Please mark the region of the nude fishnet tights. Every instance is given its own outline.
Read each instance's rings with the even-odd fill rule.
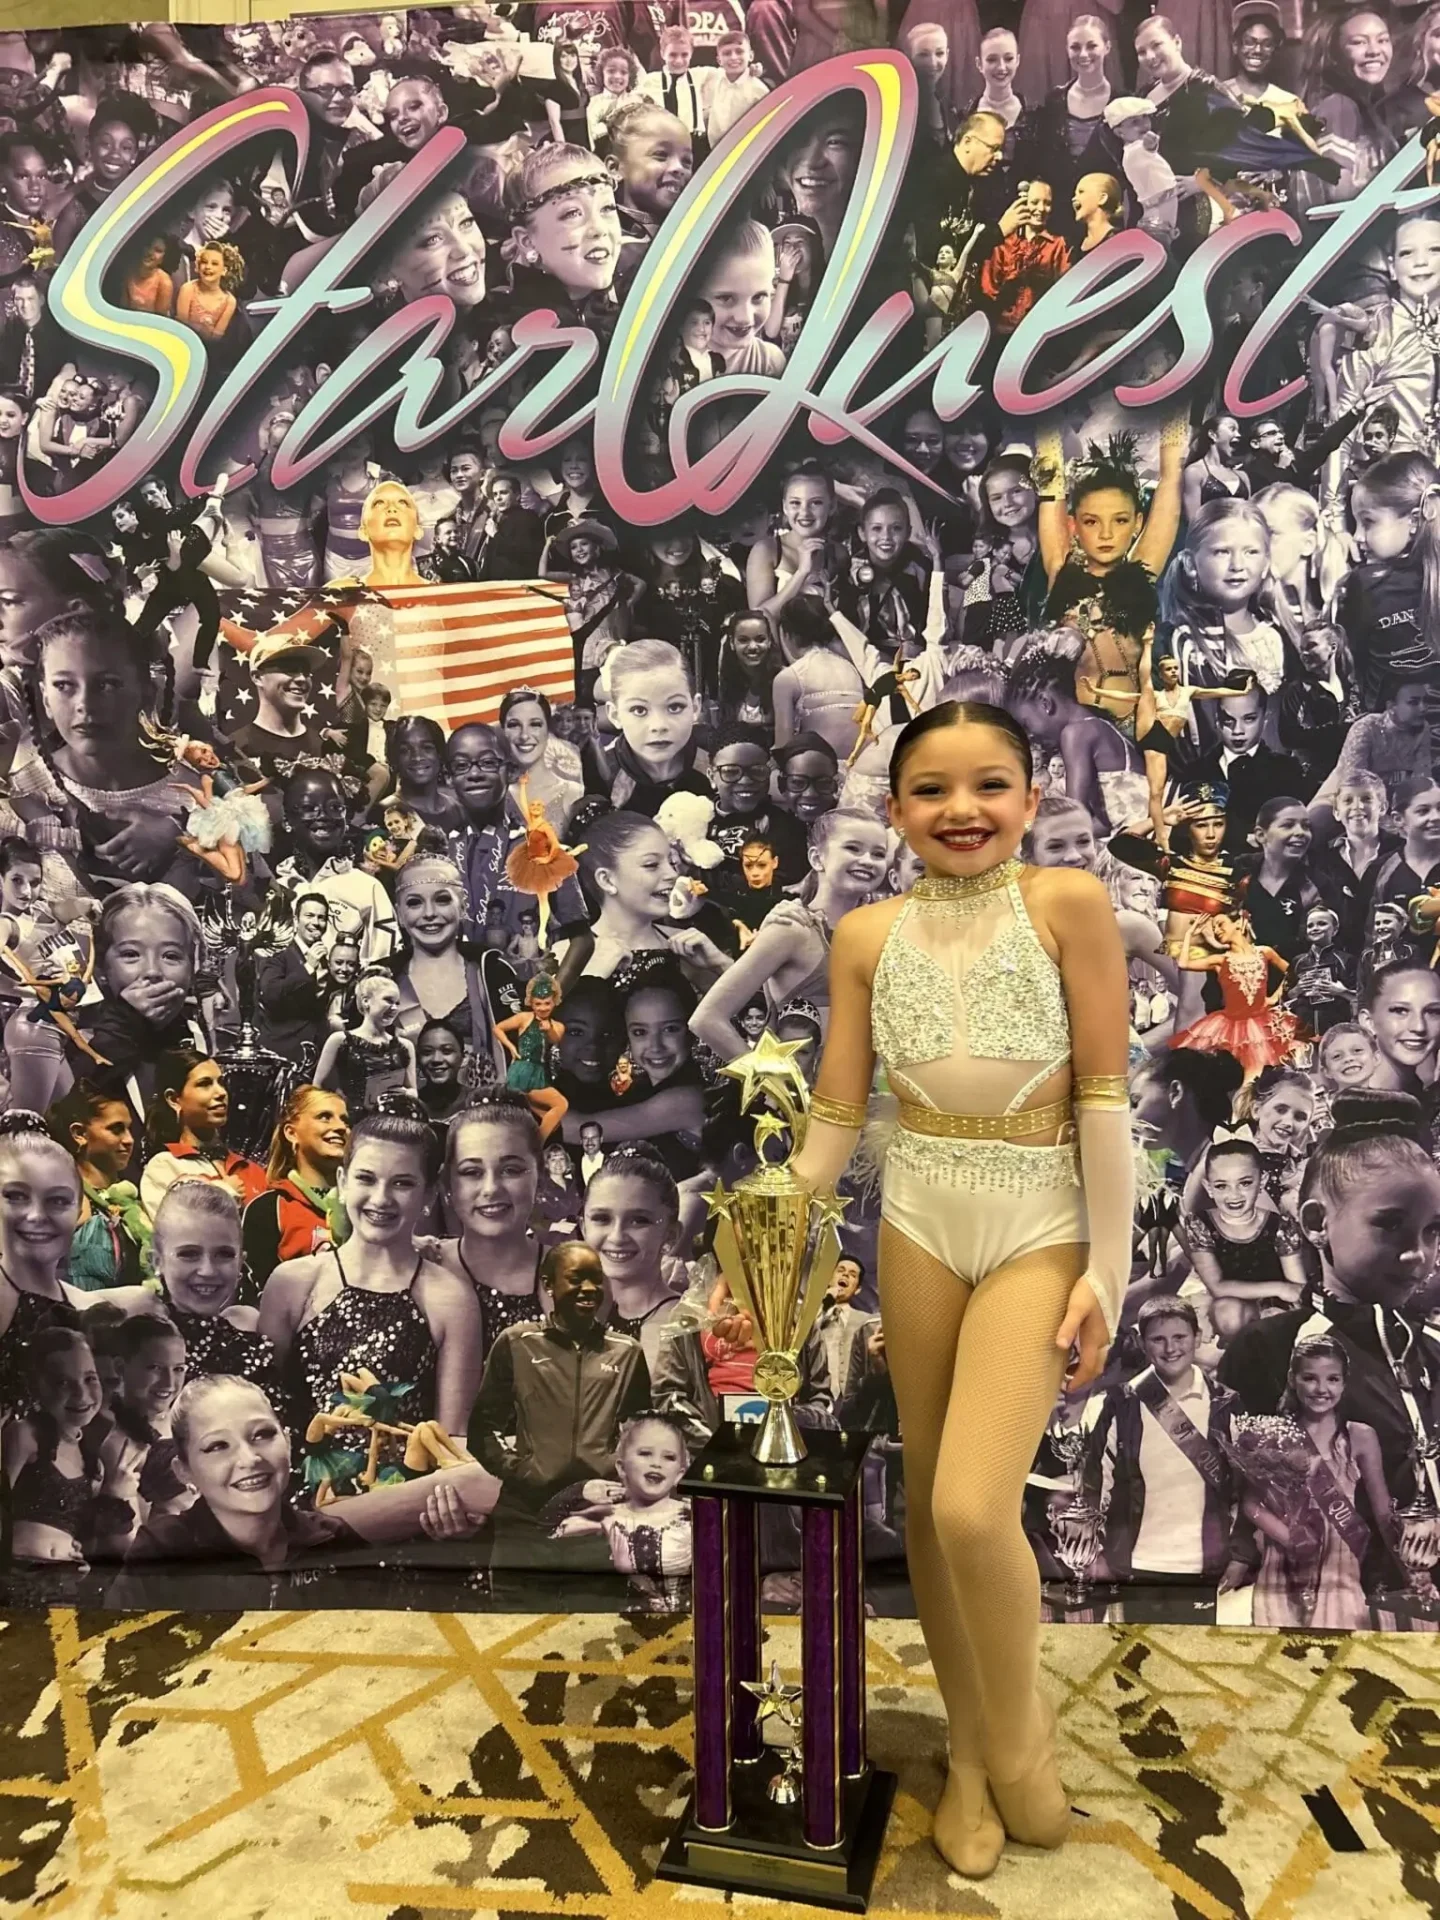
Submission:
[[[974,1289],[886,1221],[882,1222],[879,1252],[879,1293],[885,1345],[903,1436],[907,1558],[920,1621],[948,1718],[952,1760],[985,1764],[993,1778],[1017,1777],[1032,1760],[1045,1731],[1037,1706],[1040,1576],[1020,1521],[1024,1484],[1059,1388],[1065,1357],[1053,1344],[1072,1286],[1084,1268],[1084,1245],[1041,1249],[991,1272]]]

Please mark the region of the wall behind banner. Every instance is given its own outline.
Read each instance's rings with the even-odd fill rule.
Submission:
[[[909,714],[955,698],[1003,704],[1031,735],[1044,789],[1026,858],[1094,871],[1111,891],[1131,961],[1133,1115],[1142,1194],[1124,1328],[1097,1387],[1056,1407],[1026,1493],[1025,1516],[1056,1617],[1118,1617],[1172,1585],[1257,1625],[1433,1625],[1440,1554],[1437,1081],[1440,1052],[1440,446],[1440,217],[1424,184],[1440,7],[1320,13],[1251,0],[1132,20],[1045,1],[891,6],[892,51],[866,5],[532,3],[467,18],[443,9],[226,27],[93,28],[0,36],[0,1036],[0,1396],[8,1599],[147,1607],[222,1602],[339,1604],[348,1573],[457,1604],[541,1573],[619,1576],[634,1607],[688,1605],[689,1519],[675,1484],[720,1419],[754,1415],[753,1365],[709,1256],[704,1192],[755,1165],[726,1064],[768,1031],[819,1060],[836,921],[916,877],[884,819],[890,747]],[[800,1420],[874,1430],[864,1501],[869,1562],[903,1573],[904,1480],[874,1278],[878,1193],[854,1183],[833,1292],[804,1357]],[[769,1600],[794,1599],[799,1536],[778,1512],[762,1538]],[[1242,391],[1274,408],[1227,413],[1225,379],[1248,340]],[[1376,216],[1344,227],[1308,215],[1359,201]],[[1064,385],[1064,406],[1030,415],[1023,394]]]

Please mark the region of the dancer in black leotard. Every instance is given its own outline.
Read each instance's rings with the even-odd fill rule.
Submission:
[[[302,1434],[314,1413],[332,1411],[341,1393],[340,1375],[366,1369],[391,1390],[405,1389],[398,1406],[405,1420],[436,1419],[451,1433],[465,1433],[480,1374],[480,1314],[473,1291],[453,1273],[416,1254],[415,1239],[436,1185],[439,1152],[433,1131],[425,1122],[394,1114],[367,1115],[353,1134],[337,1187],[352,1231],[342,1247],[282,1263],[269,1277],[261,1299],[259,1331],[273,1343],[287,1379],[295,1430]]]

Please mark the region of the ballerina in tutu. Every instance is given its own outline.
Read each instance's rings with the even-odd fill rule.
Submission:
[[[518,783],[518,799],[527,824],[523,841],[512,850],[506,862],[507,876],[516,890],[534,895],[539,905],[539,945],[544,952],[550,911],[549,896],[577,872],[576,856],[586,850],[584,845],[566,849],[549,823],[544,802],[529,799],[528,780],[523,774]]]
[[[510,1058],[506,1076],[507,1089],[524,1094],[539,1121],[542,1144],[560,1124],[568,1110],[568,1101],[551,1083],[551,1062],[566,1030],[555,1014],[560,992],[555,980],[544,973],[535,975],[525,987],[525,1009],[493,1027],[495,1035]]]
[[[1192,953],[1193,926],[1185,929],[1177,964],[1187,971],[1218,973],[1223,997],[1221,1010],[1206,1014],[1171,1038],[1170,1047],[1229,1054],[1240,1062],[1244,1071],[1242,1095],[1265,1068],[1289,1061],[1300,1029],[1293,1016],[1277,1010],[1283,984],[1268,992],[1271,967],[1283,976],[1288,970],[1287,962],[1272,948],[1255,944],[1248,915],[1218,913],[1200,924],[1203,937],[1224,950],[1200,957]]]
[[[270,783],[265,779],[246,785],[222,763],[214,748],[204,741],[181,738],[176,743],[176,762],[201,772],[202,778],[198,791],[188,783],[175,783],[176,790],[196,799],[186,820],[186,832],[178,836],[178,845],[222,876],[232,887],[244,886],[248,877],[248,854],[269,851],[272,836],[270,818],[264,803],[257,797]]]

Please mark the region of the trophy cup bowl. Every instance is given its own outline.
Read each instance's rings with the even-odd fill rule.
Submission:
[[[753,1049],[721,1070],[742,1084],[741,1110],[746,1113],[762,1098],[770,1107],[755,1120],[754,1139],[760,1165],[729,1188],[719,1185],[705,1197],[716,1226],[713,1252],[737,1307],[750,1317],[758,1350],[753,1390],[769,1404],[751,1452],[764,1467],[795,1467],[807,1454],[791,1405],[801,1383],[799,1356],[817,1317],[841,1251],[836,1227],[844,1208],[833,1191],[813,1192],[791,1171],[790,1158],[803,1141],[808,1112],[808,1089],[795,1059],[801,1043],[780,1043],[767,1031]],[[792,1151],[780,1164],[766,1157],[767,1144],[788,1132]]]
[[[753,1322],[758,1350],[754,1376],[754,1391],[769,1403],[752,1451],[755,1458],[768,1467],[794,1466],[807,1452],[790,1404],[802,1383],[798,1356],[815,1322],[840,1254],[833,1199],[815,1195],[795,1178],[788,1166],[765,1163],[728,1190],[717,1224],[714,1253],[735,1301]]]
[[[1068,1608],[1079,1608],[1088,1605],[1090,1587],[1089,1572],[1099,1554],[1101,1543],[1101,1513],[1097,1505],[1078,1490],[1072,1500],[1052,1517],[1057,1557],[1072,1577],[1063,1590],[1063,1604]]]

